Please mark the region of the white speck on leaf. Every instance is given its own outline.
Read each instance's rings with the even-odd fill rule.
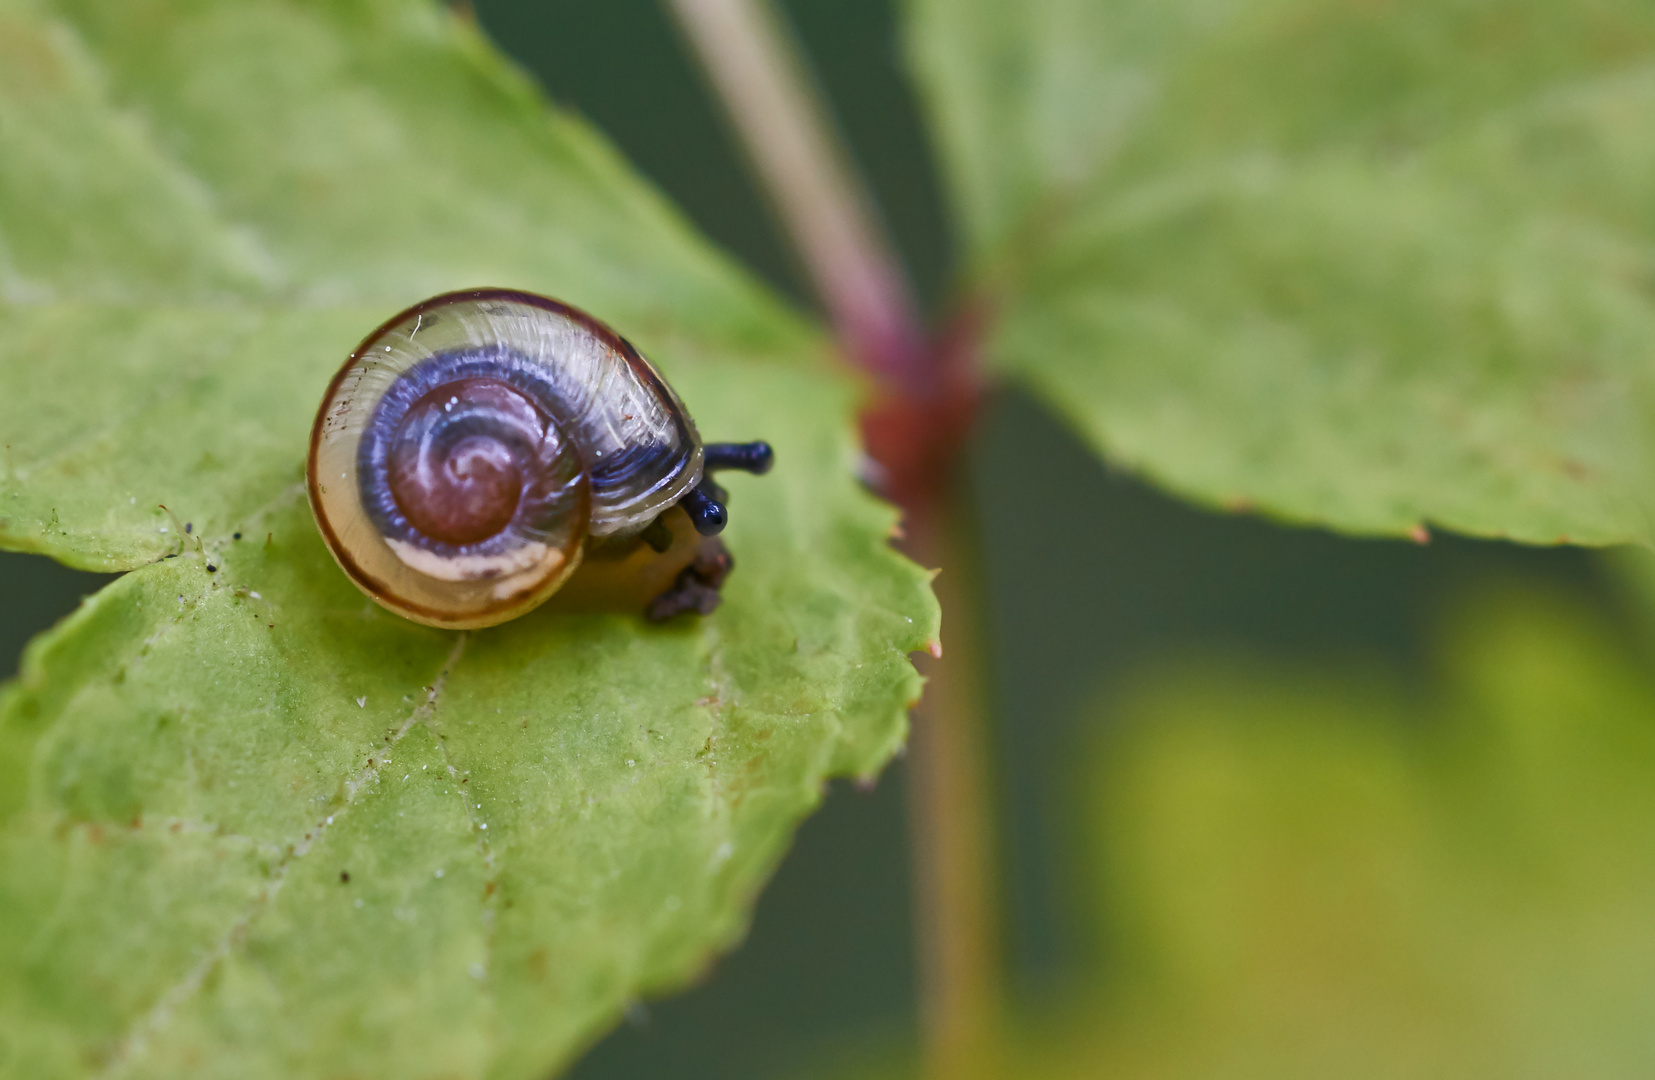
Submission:
[[[434,878],[441,879],[444,875],[444,869],[437,869],[434,874]]]
[[[367,698],[364,696],[355,698],[356,702],[360,708],[365,708]]]

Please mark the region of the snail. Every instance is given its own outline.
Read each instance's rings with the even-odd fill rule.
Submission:
[[[381,606],[417,622],[444,628],[483,628],[523,615],[573,580],[589,578],[587,592],[627,594],[655,620],[687,610],[711,612],[732,561],[718,538],[727,518],[726,494],[709,476],[719,469],[766,473],[774,458],[767,443],[704,444],[681,400],[648,360],[608,326],[570,304],[507,289],[476,289],[436,296],[395,315],[363,340],[329,384],[312,429],[307,474],[310,503],[320,531],[338,564],[358,587]]]

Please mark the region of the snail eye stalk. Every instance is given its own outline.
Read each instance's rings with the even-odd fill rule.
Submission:
[[[709,443],[704,445],[704,470],[708,472],[732,470],[747,472],[756,475],[763,475],[770,470],[774,462],[773,450],[767,442],[757,441],[748,443]]]

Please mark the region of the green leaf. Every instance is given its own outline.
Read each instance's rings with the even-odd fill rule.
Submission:
[[[176,549],[171,518],[218,535],[290,484],[323,386],[361,337],[397,309],[446,289],[501,283],[568,299],[620,327],[676,377],[686,364],[726,357],[804,358],[823,349],[812,330],[709,249],[584,126],[555,113],[466,26],[431,4],[389,0],[328,3],[180,4],[5,0],[0,7],[0,362],[7,375],[0,424],[7,445],[0,536],[9,548],[42,551],[88,569],[128,569]]]
[[[925,574],[886,546],[894,516],[854,482],[853,389],[827,368],[819,336],[709,250],[586,129],[551,111],[465,24],[414,0],[77,3],[0,0],[0,428],[7,446],[0,543],[89,567],[134,569],[29,648],[20,680],[0,694],[0,1076],[542,1076],[599,1034],[633,997],[681,986],[739,938],[754,896],[829,777],[875,773],[899,744],[918,680],[905,654],[935,639],[937,614]],[[771,438],[779,461],[769,478],[735,478],[728,541],[738,564],[716,615],[651,627],[630,616],[540,611],[487,632],[444,634],[384,614],[348,584],[319,541],[299,484],[310,420],[326,380],[360,336],[401,306],[446,288],[488,283],[548,292],[599,312],[660,361],[709,436]]]
[[[1435,649],[1437,670],[1426,685],[1402,683],[1379,670],[1258,656],[1162,656],[1108,701],[1100,739],[1067,785],[1073,822],[1066,878],[1078,886],[1072,910],[1093,920],[1091,969],[1075,964],[1062,996],[1010,1019],[979,1075],[1058,1078],[1131,1076],[1140,1080],[1463,1077],[1646,1076],[1655,1064],[1647,1019],[1655,1003],[1655,944],[1648,899],[1655,887],[1655,692],[1647,646],[1627,649],[1627,632],[1565,593],[1529,590],[1485,594],[1460,607]],[[912,1060],[892,1055],[870,1067],[843,1067],[823,1075],[902,1078],[923,1075]]]
[[[1484,598],[1463,612],[1445,639],[1440,678],[1427,694],[1412,694],[1376,675],[1342,677],[1260,661],[1177,663],[1142,681],[1114,716],[1123,731],[1091,778],[1092,859],[1103,869],[1096,907],[1112,961],[1086,1020],[1054,1039],[1039,1075],[1362,1077],[1559,1075],[1583,1068],[1595,1075],[1643,1075],[1655,1064],[1645,1019],[1655,998],[1655,955],[1647,899],[1655,885],[1654,693],[1647,655],[1626,651],[1623,635],[1564,595],[1519,593]]]
[[[1026,379],[1108,456],[1197,501],[1362,533],[1405,534],[1425,523],[1531,542],[1650,540],[1649,357],[1655,353],[1655,217],[1646,193],[1655,170],[1655,8],[1625,0],[1559,4],[1528,0],[1407,0],[1383,5],[1315,0],[1035,0],[910,0],[910,48],[933,116],[976,286],[998,318],[987,356],[1004,371]]]

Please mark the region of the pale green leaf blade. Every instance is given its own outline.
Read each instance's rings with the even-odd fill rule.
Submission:
[[[211,1075],[543,1075],[609,1024],[632,997],[677,986],[740,936],[750,901],[828,776],[871,774],[897,747],[918,681],[905,655],[931,635],[925,576],[883,545],[892,518],[850,479],[855,450],[838,415],[849,395],[826,377],[712,364],[685,379],[685,389],[720,402],[710,415],[725,423],[777,422],[778,468],[769,478],[734,481],[729,541],[739,563],[716,615],[647,629],[631,616],[539,612],[497,629],[460,636],[421,628],[376,609],[334,568],[296,488],[231,539],[125,576],[34,647],[0,714],[4,858],[0,868],[0,1060],[13,1076],[77,1075],[80,1068],[159,1078],[206,1066]]]
[[[587,130],[548,109],[467,27],[423,2],[54,4],[0,0],[0,427],[6,446],[0,543],[92,567],[138,567],[35,645],[0,703],[0,1075],[542,1076],[601,1032],[633,997],[681,985],[739,937],[755,894],[828,777],[876,773],[899,744],[918,681],[906,654],[935,640],[938,617],[925,574],[888,548],[893,516],[854,482],[853,389],[826,370],[819,336],[704,245]],[[299,484],[310,420],[325,381],[360,337],[394,310],[437,290],[486,282],[548,292],[595,310],[661,361],[709,437],[767,437],[778,447],[772,476],[735,479],[728,541],[738,564],[716,615],[651,628],[634,616],[539,612],[508,626],[466,635],[436,633],[384,614],[351,587],[320,544]]]
[[[1462,612],[1443,641],[1440,678],[1428,693],[1409,693],[1386,678],[1301,669],[1259,658],[1173,662],[1142,680],[1115,715],[1121,732],[1092,774],[1091,849],[1100,886],[1093,909],[1118,950],[1085,1022],[1043,1045],[1057,1049],[1034,1074],[1073,1076],[1080,1062],[1104,1075],[1127,1069],[1140,1076],[1412,1076],[1449,1062],[1456,1076],[1547,1075],[1587,1065],[1597,1075],[1640,1075],[1655,1061],[1643,1019],[1655,997],[1655,942],[1641,898],[1655,885],[1649,770],[1655,765],[1655,694],[1645,654],[1625,650],[1623,636],[1569,597],[1538,593],[1485,597]]]
[[[910,31],[913,54],[936,124],[976,282],[998,320],[986,353],[995,365],[1028,381],[1110,457],[1198,501],[1364,533],[1409,533],[1426,523],[1537,542],[1647,540],[1652,470],[1647,438],[1650,355],[1655,355],[1655,221],[1646,196],[1655,158],[1655,17],[1641,4],[1411,3],[1383,7],[1278,0],[1090,3],[914,0]]]

